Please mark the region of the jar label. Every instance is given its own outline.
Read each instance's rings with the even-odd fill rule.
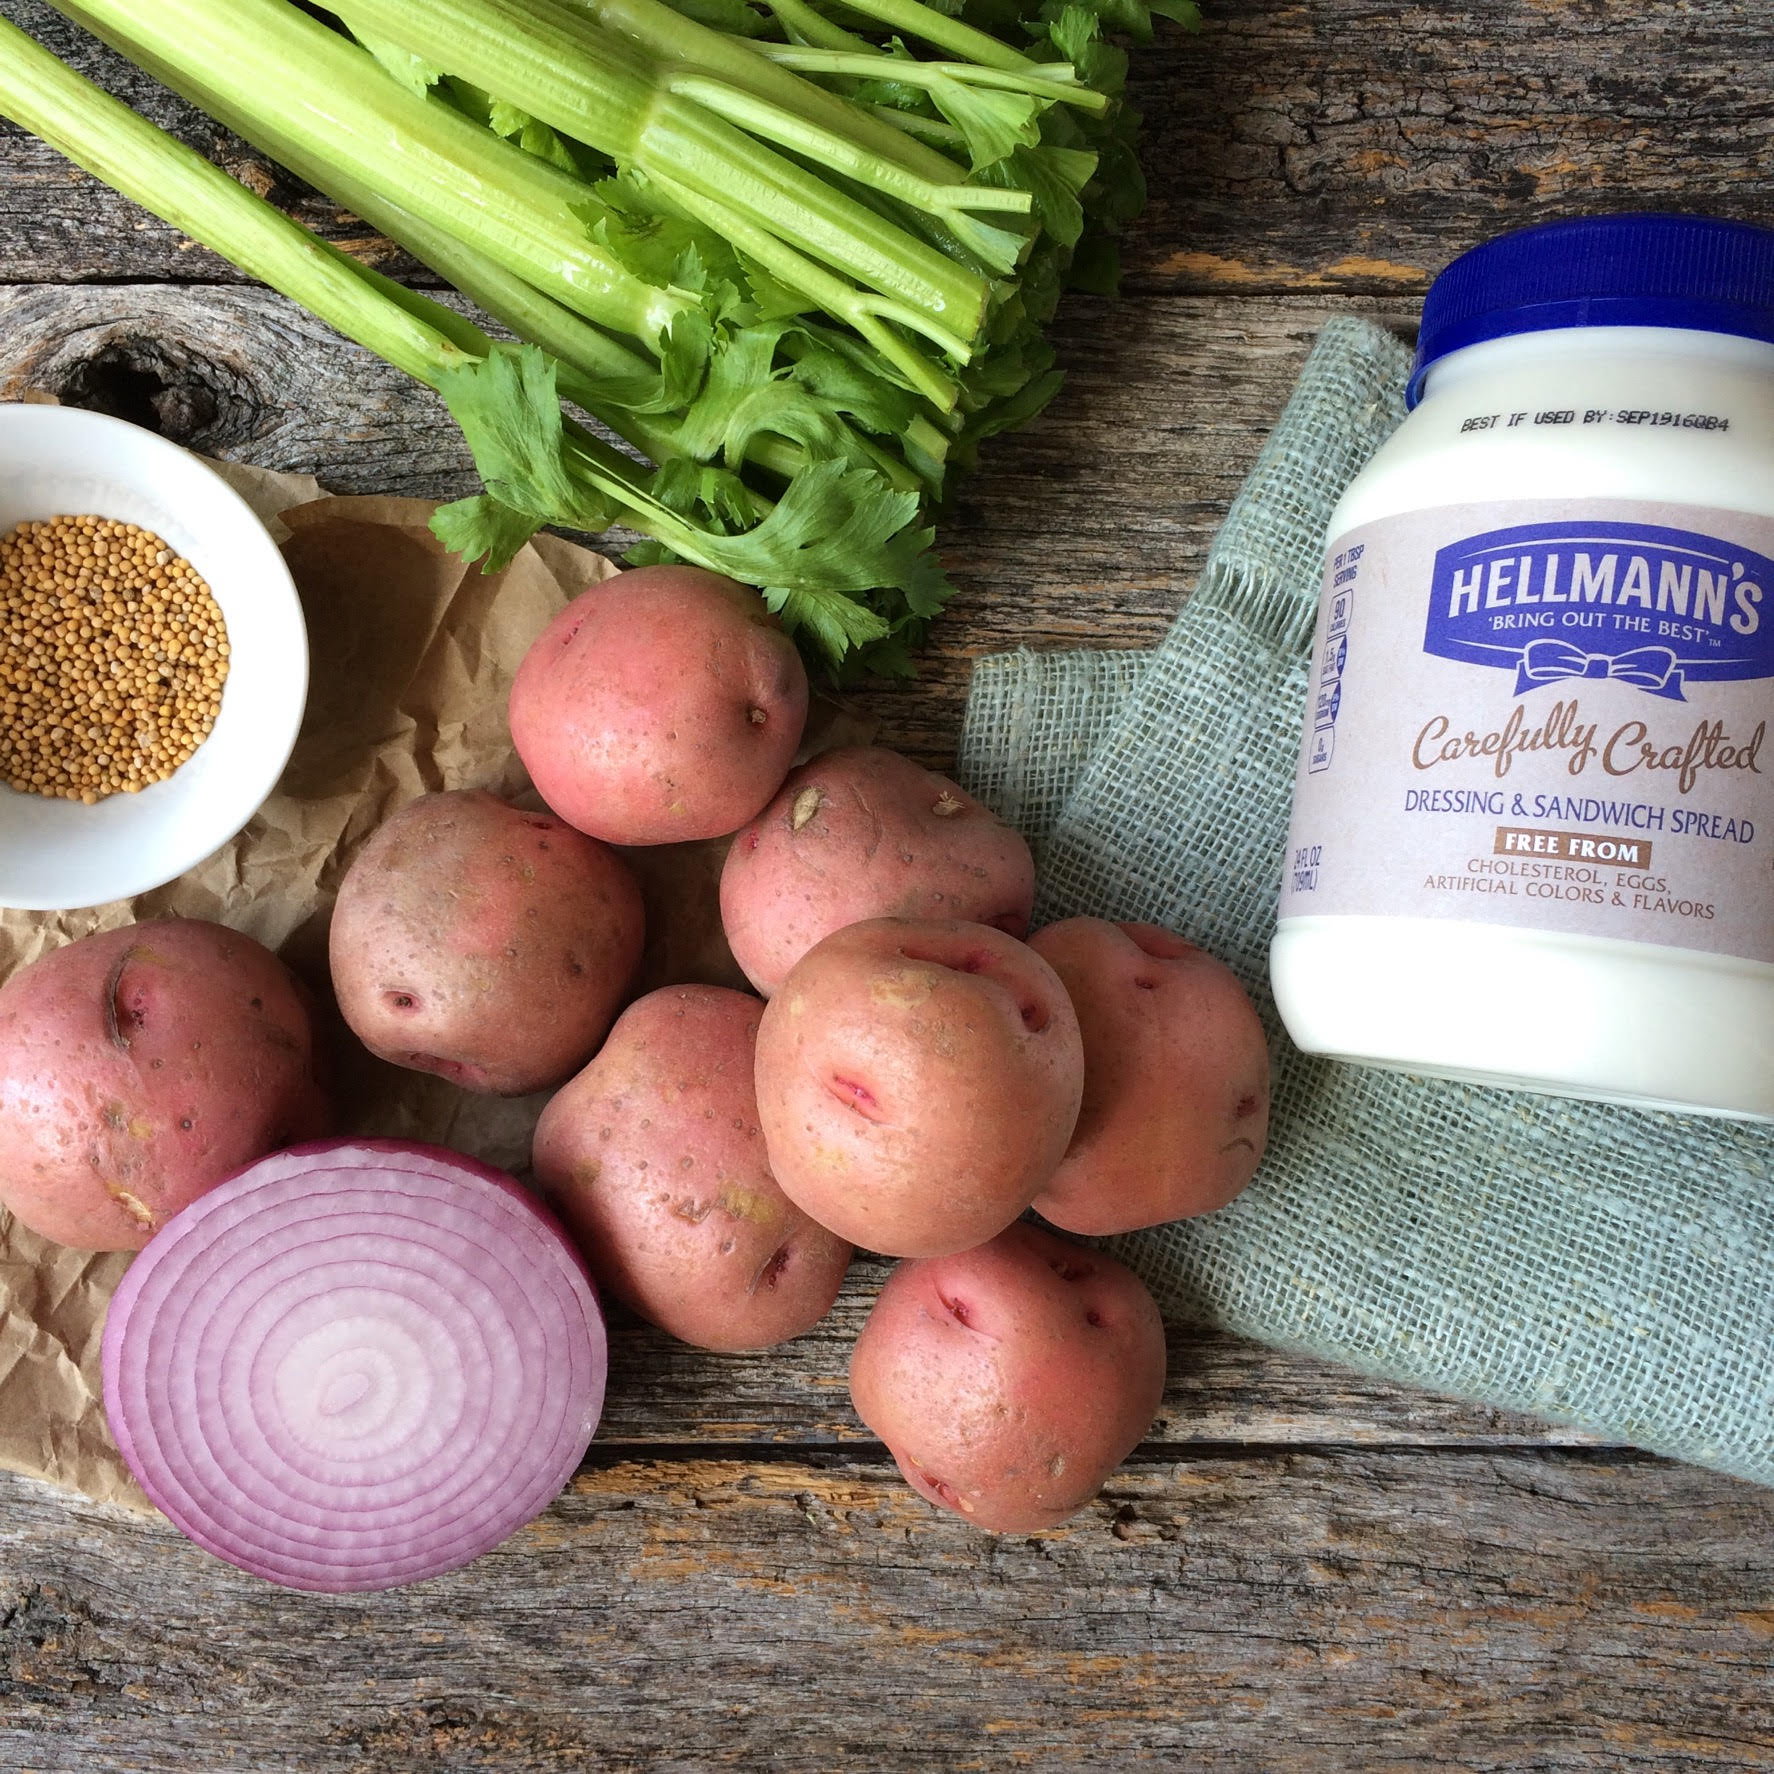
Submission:
[[[1568,500],[1452,506],[1375,521],[1335,540],[1327,564],[1280,908],[1282,918],[1330,914],[1443,918],[1677,946],[1774,963],[1774,747],[1766,738],[1774,667],[1774,519],[1680,505]]]

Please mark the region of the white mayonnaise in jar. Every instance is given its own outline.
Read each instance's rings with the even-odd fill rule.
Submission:
[[[1427,1074],[1654,1106],[1774,1119],[1774,351],[1774,230],[1679,215],[1631,215],[1557,223],[1498,238],[1444,271],[1427,297],[1409,417],[1352,484],[1333,515],[1271,968],[1287,1031],[1303,1050]]]

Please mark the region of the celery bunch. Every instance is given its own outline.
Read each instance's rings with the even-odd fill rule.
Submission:
[[[929,515],[981,439],[1038,412],[1059,382],[1043,331],[1067,277],[1099,289],[1112,282],[1112,238],[1144,199],[1121,89],[1126,60],[1103,30],[1149,36],[1152,10],[1192,23],[1191,0],[1051,0],[1027,23],[983,0],[338,0],[322,15],[283,0],[56,0],[65,12],[435,269],[512,335],[500,341],[448,308],[365,271],[61,65],[15,28],[0,24],[0,109],[92,171],[437,390],[463,428],[486,491],[438,512],[437,533],[464,557],[499,566],[543,523],[596,530],[621,522],[649,536],[634,558],[690,560],[759,586],[792,632],[835,673],[909,669],[909,653],[950,590],[930,550]]]

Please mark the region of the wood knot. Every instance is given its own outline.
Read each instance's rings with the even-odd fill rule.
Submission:
[[[63,403],[115,416],[156,432],[177,443],[213,454],[255,435],[262,418],[261,403],[250,381],[227,365],[198,354],[175,337],[131,332],[112,332],[88,354],[62,356],[49,387]]]

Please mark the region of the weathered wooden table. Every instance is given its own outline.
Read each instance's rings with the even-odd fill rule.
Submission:
[[[989,1539],[916,1500],[848,1411],[844,1364],[881,1270],[859,1267],[829,1323],[791,1348],[750,1358],[708,1358],[621,1323],[606,1424],[569,1492],[536,1525],[458,1576],[390,1595],[322,1601],[268,1588],[197,1552],[169,1528],[114,1515],[33,1483],[0,1478],[0,1768],[15,1770],[652,1769],[1721,1769],[1774,1768],[1774,1494],[1494,1412],[1394,1389],[1226,1339],[1176,1340],[1164,1412],[1136,1457],[1070,1528],[1029,1538]],[[1364,0],[1218,0],[1200,37],[1170,32],[1135,58],[1153,193],[1122,303],[1072,302],[1060,332],[1072,382],[1044,420],[994,449],[945,532],[945,555],[965,589],[920,685],[874,698],[888,737],[934,764],[951,756],[971,657],[1010,644],[1144,646],[1163,630],[1325,315],[1361,312],[1408,324],[1431,274],[1454,253],[1507,226],[1595,207],[1689,207],[1767,219],[1774,124],[1774,18],[1750,0],[1472,0],[1401,7]],[[427,398],[10,129],[0,139],[0,393],[38,387],[135,417],[210,452],[320,475],[333,489],[455,495],[472,485],[465,457]],[[33,0],[0,0],[2,10],[322,228],[377,256],[363,230],[79,40]]]

